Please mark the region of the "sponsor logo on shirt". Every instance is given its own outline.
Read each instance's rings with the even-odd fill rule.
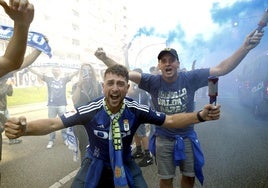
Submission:
[[[67,118],[71,117],[72,116],[78,112],[76,110],[72,110],[70,111],[69,111],[65,113],[64,112],[64,117]]]

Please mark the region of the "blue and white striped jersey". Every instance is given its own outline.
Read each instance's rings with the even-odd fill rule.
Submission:
[[[65,127],[70,127],[76,125],[84,125],[89,137],[89,150],[93,156],[103,160],[109,163],[109,134],[111,122],[111,118],[105,110],[104,105],[104,99],[105,98],[101,97],[85,105],[76,108],[76,112],[71,113],[69,112],[65,113],[61,118]],[[122,138],[123,148],[123,159],[129,157],[131,154],[131,145],[133,136],[140,124],[144,123],[148,123],[157,125],[161,125],[164,123],[166,115],[163,113],[157,112],[152,109],[146,105],[140,104],[130,98],[126,97],[124,100],[125,104],[125,108],[119,120],[121,134]]]

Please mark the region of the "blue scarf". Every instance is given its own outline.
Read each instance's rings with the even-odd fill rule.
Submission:
[[[86,176],[84,188],[96,188],[98,187],[99,179],[100,181],[102,171],[104,166],[104,162],[102,160],[95,158],[90,157],[92,160],[90,165]],[[88,153],[90,152],[87,152],[88,157],[89,156]],[[97,169],[99,170],[96,170]]]
[[[52,56],[51,52],[51,48],[46,40],[44,35],[40,33],[31,31],[29,31],[28,34],[27,45],[37,49],[41,51],[47,55],[51,58]],[[7,40],[8,40],[12,37],[13,33],[13,28],[11,27],[0,25],[0,39]]]
[[[108,108],[104,100],[104,107],[107,113],[111,118],[113,117],[110,128],[109,137],[109,151],[111,167],[112,167],[114,176],[114,183],[115,187],[124,187],[128,186],[128,181],[127,181],[125,169],[123,164],[122,153],[122,142],[120,128],[119,123],[118,121],[122,114],[125,108],[125,106],[124,101],[120,110],[117,114],[113,115],[111,111]]]

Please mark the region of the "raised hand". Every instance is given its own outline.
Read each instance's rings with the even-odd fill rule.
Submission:
[[[26,25],[30,25],[34,17],[34,6],[26,0],[10,0],[9,2],[9,6],[4,0],[0,0],[0,4],[4,9],[6,13],[15,23],[15,24]]]
[[[246,38],[243,45],[245,49],[250,50],[256,47],[260,42],[264,34],[264,32],[256,32],[256,30],[255,30],[251,32]]]

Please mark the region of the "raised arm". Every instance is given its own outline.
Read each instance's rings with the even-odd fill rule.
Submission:
[[[60,118],[59,117],[55,118],[45,119],[41,119],[33,121],[26,123],[26,118],[25,117],[21,117],[17,118],[9,118],[5,124],[5,134],[8,138],[12,139],[17,138],[22,136],[39,135],[45,135],[50,133],[64,128],[64,126]]]
[[[118,64],[118,63],[106,55],[105,50],[104,52],[103,48],[98,48],[95,53],[95,56],[100,60],[108,67],[110,67],[114,65]],[[137,84],[139,84],[141,79],[141,73],[134,71],[129,70],[129,79]]]
[[[77,102],[80,100],[81,94],[81,90],[82,84],[83,83],[79,82],[76,84],[77,85],[73,87],[72,96],[72,98],[73,104],[79,103]]]
[[[222,76],[230,72],[236,67],[239,65],[239,64],[249,52],[249,51],[257,46],[262,38],[263,34],[263,32],[258,32],[260,33],[254,34],[256,30],[254,30],[247,36],[244,42],[241,47],[237,50],[229,57],[221,62],[221,63],[210,69],[210,75],[215,76]]]
[[[119,63],[116,62],[112,59],[108,57],[103,49],[104,48],[98,48],[95,53],[94,55],[100,60],[108,67],[110,67]]]
[[[83,79],[82,66],[84,65],[82,65],[79,72],[79,79],[77,83],[73,85],[72,90],[72,98],[73,104],[77,104],[80,99],[81,95],[81,90],[83,86]]]
[[[6,13],[14,22],[14,29],[13,34],[9,42],[5,52],[3,56],[0,57],[0,77],[12,71],[20,68],[23,61],[26,49],[28,33],[29,28],[34,16],[34,9],[33,5],[28,2],[27,0],[13,1],[9,1],[9,5],[7,5],[5,1],[1,0],[0,0],[0,4],[4,9]]]
[[[68,76],[70,80],[79,73],[79,70],[75,71],[74,72],[69,74]]]
[[[197,112],[185,113],[179,113],[171,115],[167,115],[164,124],[161,126],[168,128],[184,128],[192,124],[194,124],[206,121],[217,120],[220,118],[220,105],[215,106],[210,104],[204,106],[203,110],[196,113]]]
[[[44,74],[42,73],[40,73],[33,69],[29,67],[28,70],[34,74],[35,74],[41,79],[43,79]]]
[[[34,63],[37,58],[38,58],[41,53],[41,51],[37,49],[34,49],[32,52],[25,57],[23,62],[20,68],[20,70],[21,70],[29,66],[33,63]],[[45,39],[47,43],[49,42],[48,38],[46,37],[48,36],[44,36]]]
[[[25,57],[23,62],[20,68],[21,69],[23,69],[29,66],[38,58],[41,53],[41,51],[37,49],[35,49],[31,52],[33,53],[31,53]]]
[[[192,69],[190,70],[195,70],[196,61],[195,59],[192,63]]]

